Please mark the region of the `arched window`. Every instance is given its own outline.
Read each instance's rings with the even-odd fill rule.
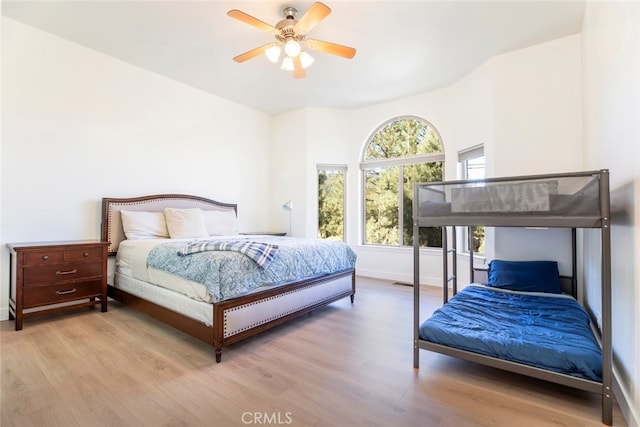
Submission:
[[[403,116],[389,120],[373,132],[364,150],[360,168],[362,172],[363,192],[363,243],[372,245],[405,246],[413,246],[412,193],[413,183],[422,182],[442,181],[445,156],[441,138],[435,127],[426,120],[413,116]],[[441,247],[441,228],[423,228],[420,235],[420,246]]]

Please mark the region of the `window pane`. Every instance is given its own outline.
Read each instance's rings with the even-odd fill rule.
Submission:
[[[344,241],[344,203],[345,175],[343,171],[331,170],[318,170],[318,237],[335,239]]]
[[[398,167],[390,167],[386,168],[364,169],[365,183],[365,243],[370,244],[398,245],[399,241],[398,192]]]
[[[413,183],[442,181],[442,174],[443,162],[434,162],[427,164],[405,165],[403,171],[403,176],[404,180],[403,187],[403,230],[404,246],[413,246],[413,218],[412,199],[413,195],[412,191]],[[420,232],[420,247],[442,247],[441,232],[441,227],[421,227]]]
[[[367,144],[360,166],[363,172],[364,190],[364,244],[401,245],[412,246],[413,236],[413,224],[411,203],[413,182],[441,181],[444,155],[441,140],[436,130],[428,122],[417,117],[406,116],[393,119],[376,130]],[[441,247],[439,229],[431,230],[421,230],[421,244],[425,245]]]
[[[480,155],[480,156],[467,159],[463,161],[464,175],[464,179],[483,179],[485,176],[485,159],[484,155]],[[484,254],[485,238],[485,228],[481,226],[474,227],[472,242],[474,252],[480,254]],[[465,231],[465,241],[464,246],[467,252],[469,251],[469,244],[466,228]]]
[[[467,179],[481,179],[485,177],[485,163],[484,156],[480,156],[466,161],[466,175]]]
[[[436,153],[442,152],[442,148],[440,140],[434,130],[428,127],[427,123],[422,122],[412,119],[403,119],[391,122],[378,131],[369,143],[365,155],[365,160],[402,157],[419,154]]]
[[[479,226],[474,228],[473,237],[473,249],[475,253],[481,254],[485,254],[485,227]]]

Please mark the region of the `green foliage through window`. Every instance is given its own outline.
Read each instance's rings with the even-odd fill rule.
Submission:
[[[412,190],[414,183],[425,182],[442,181],[444,164],[442,143],[436,130],[427,122],[421,119],[410,117],[403,117],[388,122],[375,133],[367,145],[361,167],[363,171],[364,189],[364,244],[407,246],[413,245]],[[436,227],[420,229],[420,246],[441,247],[441,229]]]
[[[318,173],[318,237],[323,238],[335,239],[344,241],[344,205],[345,173],[341,170],[327,170],[319,168]]]
[[[369,143],[366,151],[365,160],[386,159],[423,154],[442,152],[442,145],[439,137],[431,127],[425,122],[410,118],[396,119],[382,127],[373,137]]]

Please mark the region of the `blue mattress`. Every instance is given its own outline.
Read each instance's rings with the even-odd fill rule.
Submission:
[[[457,294],[420,326],[419,333],[421,339],[443,345],[570,375],[577,377],[600,382],[602,374],[602,364],[601,349],[591,330],[589,316],[576,300],[565,295],[510,291],[479,285],[470,285]]]

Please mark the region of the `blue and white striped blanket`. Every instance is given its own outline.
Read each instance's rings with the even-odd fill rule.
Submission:
[[[178,256],[186,256],[201,252],[210,251],[232,251],[241,253],[247,256],[253,260],[262,268],[267,268],[274,259],[278,251],[278,245],[262,242],[256,242],[244,240],[202,240],[190,242],[178,250]]]

